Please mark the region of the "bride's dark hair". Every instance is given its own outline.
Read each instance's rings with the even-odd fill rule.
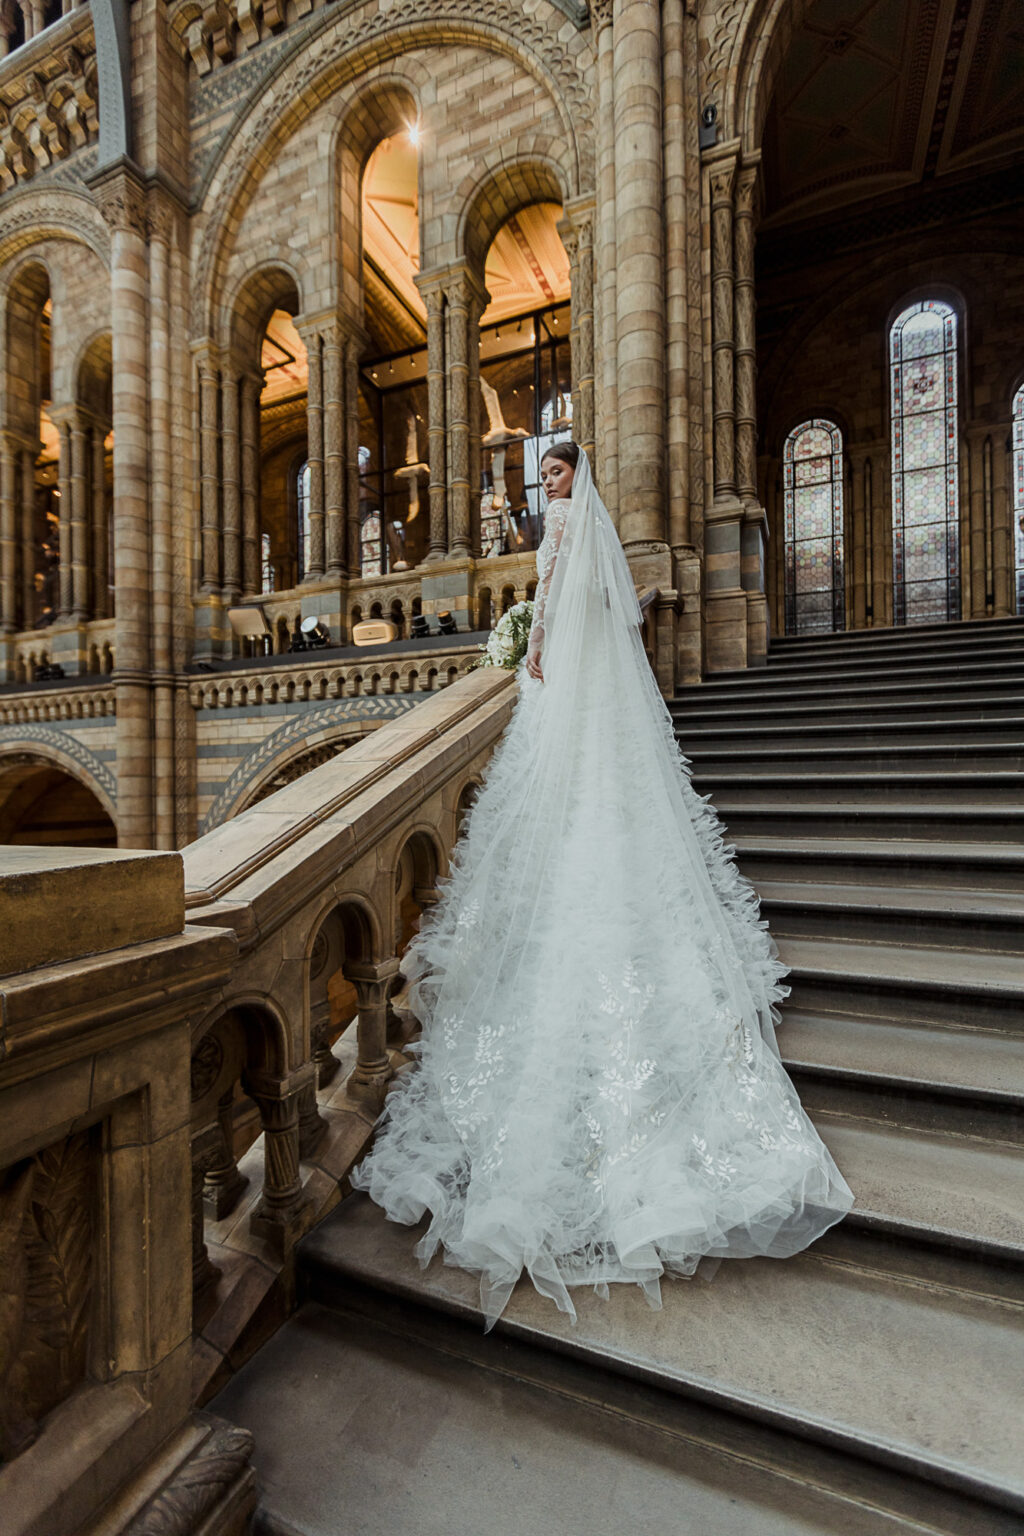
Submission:
[[[580,456],[579,446],[572,441],[554,443],[542,454],[542,460],[548,458],[554,458],[568,464],[574,471],[578,465]]]

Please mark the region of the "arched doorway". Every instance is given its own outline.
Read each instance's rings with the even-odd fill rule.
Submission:
[[[19,846],[113,847],[117,846],[117,832],[113,821],[98,797],[83,783],[64,770],[48,763],[23,760],[0,765],[0,843]]]

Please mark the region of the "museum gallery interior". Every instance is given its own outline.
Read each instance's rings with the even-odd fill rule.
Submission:
[[[0,0],[0,1525],[7,1536],[597,1536],[632,1528],[716,1536],[1007,1536],[1024,1530],[1024,1147],[1024,15],[1017,0],[21,0]],[[391,1088],[415,1067],[420,1029],[401,962],[425,915],[443,901],[452,852],[522,691],[514,671],[478,664],[490,631],[537,592],[547,450],[573,441],[587,454],[636,586],[643,648],[698,795],[709,798],[789,972],[777,1046],[804,1108],[856,1195],[853,1210],[805,1251],[666,1281],[659,1312],[631,1285],[579,1296],[575,1323],[524,1281],[486,1334],[475,1275],[413,1254],[416,1235],[351,1186]],[[571,1072],[575,1040],[565,1031],[544,1055],[549,1077]]]

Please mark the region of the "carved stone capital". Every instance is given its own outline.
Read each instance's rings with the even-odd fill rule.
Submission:
[[[148,238],[149,229],[146,193],[138,179],[131,171],[121,167],[93,180],[91,186],[100,214],[112,233],[133,233],[144,240]]]

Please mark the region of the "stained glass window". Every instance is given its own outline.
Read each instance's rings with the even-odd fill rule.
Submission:
[[[275,589],[275,569],[272,558],[271,535],[264,532],[261,536],[261,590],[263,594],[272,593]]]
[[[960,577],[958,507],[957,345],[955,312],[946,302],[925,299],[908,307],[894,322],[890,335],[892,461],[894,621],[898,624],[934,622],[960,618]]]
[[[784,478],[785,633],[794,635],[830,632],[845,629],[845,600],[843,530],[843,451],[841,430],[830,421],[815,418],[796,427],[785,440],[783,468]]]
[[[1015,394],[1013,402],[1013,511],[1015,559],[1015,612],[1024,616],[1024,384]]]

